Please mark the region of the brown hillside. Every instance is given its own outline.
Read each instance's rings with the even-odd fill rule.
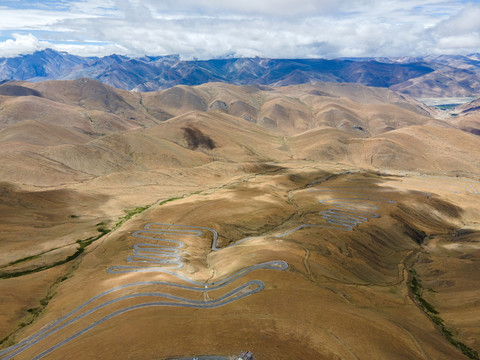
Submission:
[[[476,135],[476,110],[441,120],[433,118],[434,111],[408,97],[386,89],[328,83],[275,87],[240,86],[212,83],[192,87],[180,86],[154,93],[124,92],[87,79],[71,81],[0,84],[0,260],[0,359],[183,359],[215,354],[226,360],[248,349],[259,359],[362,359],[423,360],[478,359],[480,326],[478,316],[480,236],[480,136]]]

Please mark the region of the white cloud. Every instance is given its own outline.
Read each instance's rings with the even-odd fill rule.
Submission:
[[[456,14],[445,20],[438,23],[434,30],[434,31],[438,36],[463,35],[475,33],[480,33],[480,5],[469,4]]]
[[[0,9],[0,20],[1,18],[0,30],[12,30],[16,31],[25,30],[31,30],[35,29],[37,30],[48,29],[48,27],[65,19],[92,17],[93,15],[54,10],[41,10],[35,9],[31,10],[17,9]]]
[[[21,28],[47,31],[40,34],[32,31],[40,40],[36,39],[37,46],[45,46],[50,40],[52,47],[82,55],[106,55],[114,52],[131,55],[156,55],[179,54],[185,58],[210,58],[234,54],[236,56],[294,57],[386,56],[423,55],[430,53],[473,52],[478,50],[480,27],[480,6],[455,0],[302,0],[242,0],[78,0],[70,3],[70,8],[66,11],[45,12],[35,21],[31,11],[11,9],[14,19],[0,26],[0,30],[12,29],[17,19]],[[21,41],[16,39],[0,48],[0,56],[13,53],[16,43],[19,50]],[[81,42],[87,39],[97,41],[101,44],[71,44],[67,40]],[[30,37],[30,48],[35,49],[34,42]],[[27,15],[19,20],[22,11]]]
[[[20,55],[29,54],[49,48],[59,51],[64,51],[74,55],[87,56],[102,56],[114,54],[127,54],[128,50],[122,46],[117,44],[103,44],[99,45],[88,43],[83,44],[75,43],[67,43],[57,44],[46,41],[39,40],[32,34],[23,35],[19,34],[14,34],[12,39],[7,39],[6,41],[0,42],[0,53],[2,57],[14,57]]]
[[[188,13],[193,11],[213,14],[228,13],[252,15],[278,15],[284,17],[295,16],[301,14],[317,14],[321,13],[325,14],[342,10],[359,3],[373,3],[375,0],[326,0],[322,1],[314,0],[303,0],[300,7],[298,1],[292,0],[245,0],[241,1],[233,0],[166,0],[159,2],[152,0],[145,0],[151,9],[164,12],[183,12]]]
[[[117,12],[116,7],[115,0],[82,0],[80,1],[70,1],[70,11],[76,13],[93,15],[98,16],[102,16],[115,15]]]
[[[114,54],[120,55],[124,55],[128,54],[128,50],[122,46],[117,44],[104,44],[100,45],[88,44],[70,44],[53,44],[49,47],[58,51],[64,51],[74,55],[90,57],[91,56],[95,56],[99,57],[106,56]]]
[[[438,23],[427,32],[433,41],[431,41],[432,49],[431,53],[436,54],[455,54],[479,52],[480,48],[480,5],[470,3],[454,15]]]
[[[51,46],[51,44],[47,42],[43,41],[39,41],[36,37],[31,34],[26,35],[14,34],[14,39],[8,39],[4,42],[0,42],[0,54],[4,57],[11,57],[16,56],[20,54],[28,54],[32,53],[36,51],[45,49]]]
[[[454,53],[468,52],[472,49],[480,49],[480,36],[473,34],[463,34],[465,35],[451,36],[441,38],[437,43],[438,49],[435,53],[456,54]]]

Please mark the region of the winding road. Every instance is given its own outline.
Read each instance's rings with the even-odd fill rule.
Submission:
[[[215,230],[204,227],[158,223],[148,223],[143,230],[136,231],[132,235],[137,238],[155,240],[157,243],[141,243],[133,245],[134,254],[127,258],[127,262],[148,265],[153,264],[157,266],[113,266],[106,271],[111,274],[139,272],[160,272],[173,276],[180,282],[185,282],[189,285],[173,282],[148,281],[125,284],[106,291],[90,299],[63,317],[51,323],[35,334],[13,346],[0,351],[0,357],[5,360],[11,359],[56,333],[82,320],[87,322],[88,316],[93,315],[98,311],[107,307],[129,299],[155,298],[162,299],[158,301],[146,301],[114,311],[108,315],[101,318],[38,354],[32,359],[40,359],[104,322],[124,313],[134,310],[149,307],[166,306],[210,309],[226,305],[264,290],[265,284],[259,280],[251,280],[215,299],[194,300],[164,292],[140,292],[122,296],[97,304],[103,297],[127,288],[140,288],[146,286],[157,286],[203,293],[218,290],[230,284],[251,272],[258,270],[284,270],[288,268],[288,264],[280,260],[266,262],[244,268],[229,276],[214,282],[201,282],[193,280],[175,271],[183,267],[181,249],[185,246],[184,242],[172,238],[181,236],[196,237],[202,236],[206,233],[213,236],[211,248],[214,252],[220,250],[217,245],[218,235]],[[229,246],[235,246],[238,242]]]
[[[363,189],[376,189],[372,186],[352,186],[341,187],[315,187],[307,189],[306,191],[327,194],[335,194],[335,196],[318,202],[323,205],[332,205],[333,207],[319,212],[328,225],[318,224],[303,224],[276,237],[283,237],[303,228],[308,227],[317,227],[337,230],[352,231],[354,227],[373,218],[378,218],[379,214],[375,212],[380,208],[377,204],[383,203],[396,204],[394,200],[369,194],[357,192],[354,190]],[[388,191],[411,191],[421,193],[428,197],[432,196],[433,193],[416,190],[417,187],[444,191],[457,194],[461,193],[479,195],[480,193],[475,186],[480,185],[477,181],[445,177],[422,176],[421,178],[403,177],[400,181],[401,185],[396,183],[392,185],[394,189],[385,187],[381,190]],[[372,184],[377,182],[381,179],[357,178],[351,178],[350,182]],[[342,197],[336,197],[336,194],[342,194]]]
[[[185,243],[179,240],[171,239],[171,237],[185,236],[188,237],[200,237],[206,235],[212,235],[211,251],[215,251],[222,250],[218,246],[218,233],[213,229],[205,227],[159,223],[150,223],[145,226],[143,230],[135,231],[132,236],[143,239],[155,240],[155,243],[141,243],[133,245],[134,255],[128,257],[126,261],[130,263],[153,264],[162,265],[157,267],[139,266],[115,266],[108,269],[107,271],[112,274],[134,272],[162,272],[171,273],[170,270],[183,268],[184,264],[181,254],[181,249],[185,247]],[[235,246],[247,240],[247,237],[227,247]],[[181,277],[187,281],[191,280]]]
[[[159,287],[205,293],[221,289],[249,273],[259,270],[284,270],[288,268],[288,264],[280,259],[246,267],[227,277],[214,282],[202,282],[191,279],[179,272],[184,266],[184,257],[185,240],[208,236],[212,238],[211,251],[219,251],[217,231],[207,227],[159,223],[149,223],[141,230],[136,231],[131,235],[143,241],[133,245],[133,254],[125,260],[131,265],[112,266],[106,270],[110,274],[161,272],[177,279],[173,282],[146,281],[124,284],[96,295],[64,316],[51,323],[36,333],[15,345],[0,351],[0,358],[4,360],[11,359],[53,335],[80,321],[86,321],[89,325],[79,330],[36,355],[32,359],[40,359],[106,321],[127,312],[143,308],[164,306],[209,309],[227,305],[233,302],[262,291],[266,285],[260,280],[251,280],[229,291],[215,299],[205,297],[203,301],[176,296],[166,292],[142,291],[144,287]],[[316,227],[334,230],[351,231],[357,226],[373,218],[379,218],[378,210],[382,204],[396,204],[393,200],[363,192],[358,192],[359,189],[376,189],[370,185],[384,179],[351,178],[352,186],[338,187],[314,187],[306,190],[310,193],[321,196],[317,203],[329,207],[319,212],[324,222],[323,224],[304,224],[274,237],[285,237],[303,228]],[[405,177],[392,183],[391,178],[384,183],[389,186],[381,189],[387,191],[416,191],[428,197],[433,194],[418,189],[431,188],[449,192],[479,195],[478,182],[451,178],[422,176],[421,178]],[[130,299],[139,299],[141,303],[123,307],[97,319],[89,319],[91,315],[95,316],[97,311]],[[124,295],[102,302],[102,298],[128,288],[139,292]],[[248,237],[223,248],[232,247],[257,237]],[[353,183],[362,185],[356,187]]]

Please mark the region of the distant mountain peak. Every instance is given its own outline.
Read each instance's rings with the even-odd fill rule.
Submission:
[[[422,57],[380,58],[305,59],[235,58],[204,60],[181,60],[179,55],[130,57],[117,54],[101,57],[82,57],[46,48],[29,55],[24,55],[14,58],[0,58],[0,80],[24,80],[34,82],[48,80],[87,78],[95,79],[108,85],[127,90],[146,91],[157,91],[177,85],[197,85],[209,82],[222,82],[240,85],[284,85],[310,83],[320,81],[347,83],[357,83],[370,86],[387,87],[416,96],[428,97],[456,95],[467,96],[480,96],[480,54],[472,54],[467,56],[445,55],[438,55]],[[452,87],[452,81],[460,84]],[[435,89],[431,84],[434,78]]]

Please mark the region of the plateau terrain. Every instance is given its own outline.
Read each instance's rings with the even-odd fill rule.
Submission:
[[[128,78],[112,70],[89,80],[81,59],[71,56],[63,64],[87,76],[72,81],[57,67],[59,79],[40,81],[43,74],[24,74],[24,79],[0,83],[0,359],[189,359],[213,356],[226,360],[250,350],[257,359],[353,359],[422,359],[427,360],[480,359],[480,99],[443,110],[428,106],[412,97],[480,97],[476,82],[467,90],[429,86],[435,77],[446,76],[454,60],[462,69],[443,83],[448,85],[454,76],[479,71],[476,57],[447,58],[415,60],[415,66],[397,59],[356,61],[328,62],[340,75],[336,79],[313,75],[314,64],[299,61],[303,74],[280,61],[261,77],[261,58],[188,64],[172,57],[138,60],[117,57],[91,58],[87,62],[110,63],[125,71],[135,62],[148,73],[147,63],[198,76],[200,84],[176,84],[177,77],[139,79],[120,86],[114,78]],[[227,74],[228,64],[245,78],[262,78],[235,85],[229,79],[216,77],[214,70]],[[346,66],[365,72],[351,83],[339,80]],[[389,82],[374,77],[373,65]]]

